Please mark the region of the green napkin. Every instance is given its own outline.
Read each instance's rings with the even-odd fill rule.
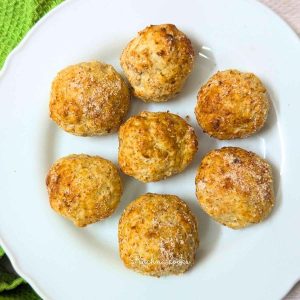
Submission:
[[[1,69],[7,56],[15,47],[34,24],[46,13],[54,7],[62,2],[64,0],[0,0],[0,69]],[[2,248],[0,246],[0,300],[39,300],[41,299],[22,278],[17,275],[13,270]]]
[[[51,9],[63,1],[61,0],[0,0],[0,70],[7,56],[12,50],[21,40],[24,36],[35,23],[46,13]]]
[[[39,300],[41,299],[32,289],[26,282],[26,281],[17,274],[13,269],[7,257],[4,252],[4,251],[0,246],[0,300]]]

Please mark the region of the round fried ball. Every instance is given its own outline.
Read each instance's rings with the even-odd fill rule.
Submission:
[[[158,181],[181,172],[189,165],[197,151],[197,138],[193,129],[186,121],[177,115],[165,112],[143,112],[139,115],[129,118],[120,128],[119,133],[119,152],[118,159],[121,170],[126,174],[133,177],[142,182],[149,182]]]
[[[185,273],[194,263],[195,259],[195,254],[199,244],[197,225],[196,220],[186,203],[176,196],[172,195],[166,195],[152,194],[148,193],[131,202],[124,212],[119,222],[119,250],[120,256],[126,267],[140,273],[157,277],[165,275]]]
[[[218,72],[210,78],[206,84],[201,88],[198,94],[198,99],[195,111],[196,118],[203,131],[214,137],[222,140],[226,139],[243,138],[253,134],[261,129],[266,121],[269,109],[269,101],[266,89],[258,77],[251,73],[243,73],[236,70],[229,70]]]
[[[97,61],[93,61],[69,66],[58,73],[52,84],[51,94],[49,107],[51,119],[67,132],[80,136],[90,136],[106,134],[117,130],[126,115],[129,108],[130,97],[129,90],[125,82],[112,66]]]
[[[242,228],[262,221],[269,215],[274,205],[275,199],[274,200],[272,173],[270,165],[263,159],[254,153],[237,147],[225,147],[218,150],[214,150],[210,152],[203,158],[196,177],[196,195],[201,206],[210,216],[218,222],[234,229]]]
[[[91,156],[82,154],[78,155],[73,154],[62,158],[55,162],[50,169],[47,176],[46,181],[49,197],[51,207],[59,214],[71,220],[77,226],[82,227],[101,220],[111,215],[115,210],[120,200],[122,192],[122,186],[120,177],[116,168],[110,161],[98,156]]]
[[[180,31],[173,24],[164,24],[162,25],[152,25],[139,32],[137,36],[126,46],[122,53],[120,61],[125,74],[132,87],[135,96],[147,102],[151,101],[156,102],[161,102],[166,101],[178,94],[182,88],[188,76],[192,69],[194,61],[194,51],[190,41],[185,34]]]

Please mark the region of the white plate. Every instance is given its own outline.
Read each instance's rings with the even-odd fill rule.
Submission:
[[[229,0],[212,1],[200,0],[169,1],[152,0],[147,2],[139,0],[121,1],[78,0],[67,2],[39,22],[10,58],[3,71],[0,84],[1,109],[0,113],[1,135],[0,177],[1,183],[0,214],[0,230],[1,242],[13,262],[14,266],[45,299],[159,299],[280,299],[299,277],[300,271],[299,164],[299,130],[300,44],[298,38],[284,22],[262,5],[253,1]],[[163,104],[143,104],[137,100],[133,100],[131,114],[145,109],[153,111],[169,110],[184,117],[188,115],[197,132],[200,142],[200,150],[192,166],[181,174],[165,181],[146,185],[124,176],[125,192],[122,202],[114,215],[105,221],[82,229],[75,228],[72,224],[54,213],[49,206],[44,180],[48,168],[57,158],[72,153],[98,154],[116,162],[117,154],[117,135],[88,138],[75,137],[60,130],[48,117],[49,90],[51,81],[58,70],[70,64],[95,59],[111,63],[120,71],[118,59],[122,49],[137,31],[149,24],[157,24],[167,22],[174,23],[190,36],[197,52],[202,52],[210,58],[197,57],[196,66],[182,93],[173,101]],[[181,276],[171,276],[159,279],[139,275],[125,268],[118,257],[117,230],[118,219],[125,206],[139,195],[146,192],[170,193],[178,195],[188,202],[199,219],[201,242],[196,264],[191,271]],[[256,152],[269,160],[274,168],[277,204],[270,218],[261,224],[239,231],[230,230],[214,222],[202,212],[196,201],[194,193],[194,175],[201,158],[208,150],[225,145],[237,145]],[[235,68],[256,73],[263,81],[267,87],[273,103],[267,126],[258,134],[248,139],[225,142],[220,142],[203,134],[196,123],[193,111],[199,87],[218,69]]]

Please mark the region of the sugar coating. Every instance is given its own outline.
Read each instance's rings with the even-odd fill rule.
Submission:
[[[115,210],[120,200],[122,192],[122,186],[120,177],[116,168],[110,161],[98,156],[90,156],[82,154],[74,154],[62,158],[55,162],[50,169],[47,176],[46,181],[49,197],[50,205],[56,212],[69,219],[77,226],[82,227],[101,220],[111,215]]]
[[[160,25],[152,25],[139,32],[137,36],[126,46],[121,55],[120,62],[125,74],[133,89],[133,94],[137,97],[147,102],[151,101],[156,102],[162,102],[170,99],[179,93],[192,69],[194,62],[194,51],[190,41],[184,33],[177,29],[175,25],[169,24],[162,24]]]
[[[199,92],[195,112],[196,118],[201,128],[209,135],[222,140],[226,139],[243,138],[253,134],[262,128],[266,121],[269,109],[269,101],[266,89],[258,77],[251,73],[245,73],[235,70],[227,70],[218,72],[209,79],[207,83],[202,86]]]
[[[235,229],[242,228],[262,221],[269,215],[274,205],[275,201],[273,189],[273,183],[271,167],[267,162],[254,153],[235,147],[225,147],[218,150],[214,150],[208,153],[203,159],[199,167],[196,178],[196,195],[201,206],[209,215],[222,224]]]
[[[172,195],[149,194],[149,193],[142,196],[130,203],[123,213],[119,222],[119,250],[120,256],[126,267],[146,275],[159,276],[184,273],[194,264],[196,251],[199,244],[197,224],[196,220],[186,203],[176,196]]]
[[[86,136],[101,135],[116,131],[125,117],[129,109],[130,95],[129,90],[125,82],[112,66],[97,61],[93,61],[70,66],[60,71],[57,75],[52,84],[51,94],[49,106],[50,116],[58,125],[66,131],[75,135]]]
[[[119,150],[118,159],[121,170],[126,174],[144,182],[158,181],[181,172],[190,164],[197,150],[198,144],[194,129],[183,119],[177,115],[165,112],[142,112],[141,114],[130,118],[120,127],[119,134]]]

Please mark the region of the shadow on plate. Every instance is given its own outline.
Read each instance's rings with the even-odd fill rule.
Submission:
[[[274,102],[269,93],[268,96],[270,102],[270,106],[268,116],[265,124],[261,130],[257,133],[258,134],[253,135],[259,137],[264,135],[271,130],[277,127],[278,127],[278,120],[277,116],[278,112],[277,106],[275,106]]]
[[[198,202],[194,198],[194,201],[189,201],[189,206],[197,219],[200,244],[199,248],[196,255],[195,265],[199,264],[204,259],[206,259],[213,250],[217,244],[221,230],[221,225],[216,222],[207,215],[201,208]]]
[[[54,162],[54,152],[56,141],[56,135],[57,125],[53,123],[55,122],[49,121],[44,136],[45,141],[44,156],[45,161],[44,162],[44,167],[46,170],[47,171]]]
[[[101,241],[101,237],[95,236],[101,233],[101,222],[92,224],[84,228],[76,228],[73,224],[69,223],[68,229],[72,232],[71,236],[74,236],[83,246],[89,250],[89,254],[93,254],[96,257],[100,258],[105,258],[105,260],[111,267],[112,265],[118,269],[121,265],[118,252],[118,247],[115,247],[109,243],[105,242],[106,241]],[[101,221],[105,222],[106,220]]]
[[[113,219],[119,219],[125,208],[134,200],[146,192],[146,184],[139,181],[120,172],[121,178],[123,185],[123,194],[120,203],[115,212],[110,218]]]
[[[199,42],[192,38],[190,38],[195,52],[195,58],[194,67],[191,73],[188,78],[186,83],[183,89],[182,97],[192,97],[196,100],[198,92],[200,88],[208,79],[213,73],[216,67],[215,57],[212,51],[209,47],[199,44]]]

